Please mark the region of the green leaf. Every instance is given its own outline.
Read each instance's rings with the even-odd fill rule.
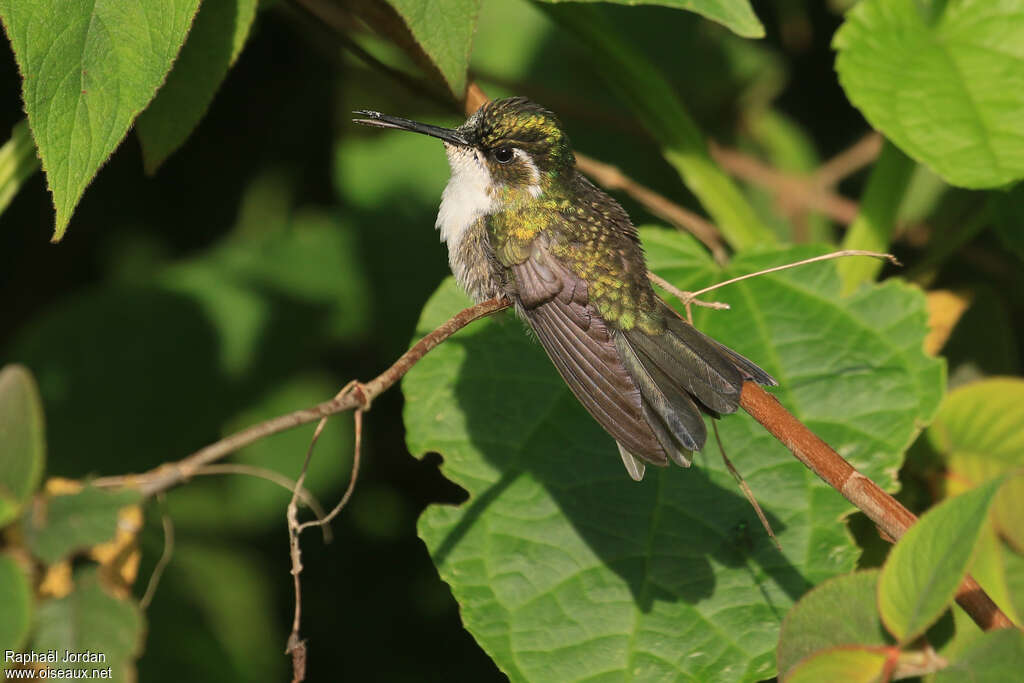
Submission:
[[[42,403],[36,383],[28,369],[19,365],[8,365],[0,369],[0,462],[0,527],[4,526],[18,516],[23,506],[38,486],[44,470],[46,453],[44,415]]]
[[[872,170],[856,218],[847,231],[841,246],[846,249],[888,252],[902,200],[907,190],[915,164],[887,140]],[[863,283],[875,279],[880,271],[884,262],[878,258],[844,258],[837,266],[844,282],[844,291],[852,292]]]
[[[464,624],[512,680],[581,680],[601,674],[645,679],[687,677],[702,680],[727,670],[732,680],[757,680],[773,676],[778,623],[787,608],[814,583],[853,569],[858,552],[839,520],[852,507],[799,464],[788,451],[745,415],[728,416],[719,423],[723,441],[778,532],[784,554],[775,550],[713,448],[698,456],[692,470],[650,468],[645,482],[633,483],[623,470],[613,441],[574,399],[540,348],[511,316],[475,322],[423,359],[404,379],[406,437],[411,453],[439,452],[444,458],[443,473],[470,493],[463,507],[431,506],[420,519],[419,531],[460,605]],[[783,385],[776,393],[788,408],[883,486],[892,488],[903,450],[937,406],[942,386],[942,365],[921,351],[926,328],[925,300],[919,291],[894,282],[864,290],[856,297],[842,301],[834,265],[827,263],[739,283],[714,294],[733,305],[731,312],[700,315],[698,326],[771,371]],[[695,289],[725,277],[817,253],[810,248],[739,254],[730,269],[721,271],[692,239],[670,231],[642,231],[652,269],[683,289]],[[449,279],[426,306],[416,334],[426,333],[468,303]]]
[[[546,12],[578,38],[588,47],[596,69],[619,95],[623,103],[632,108],[641,124],[649,130],[661,147],[663,156],[679,173],[690,190],[694,193],[722,233],[724,239],[735,248],[749,248],[759,244],[770,244],[777,241],[775,235],[762,223],[746,198],[734,182],[710,157],[704,135],[664,75],[631,44],[625,39],[610,21],[590,6],[542,5]]]
[[[761,38],[765,36],[764,28],[754,12],[748,0],[599,0],[616,4],[633,5],[657,5],[695,12],[726,27],[738,35],[748,38]],[[561,2],[565,0],[540,0],[544,2]],[[582,0],[582,2],[592,2],[598,0]]]
[[[24,521],[24,531],[28,545],[33,554],[47,564],[51,564],[77,551],[112,539],[117,529],[118,512],[121,508],[140,501],[140,494],[134,490],[106,491],[89,486],[74,494],[43,496],[37,499],[30,507]]]
[[[424,52],[439,70],[452,93],[458,98],[462,98],[466,85],[466,77],[475,29],[480,7],[480,0],[386,0],[403,19],[409,30]]]
[[[884,680],[883,674],[888,655],[886,651],[879,649],[851,647],[838,647],[817,654],[802,662],[784,679],[785,683],[819,683],[823,681],[841,681],[845,683],[872,683]]]
[[[1024,466],[1024,432],[1020,429],[1024,421],[1024,380],[1017,378],[993,378],[975,382],[956,389],[948,394],[927,434],[932,445],[945,459],[953,481],[969,487]],[[1009,480],[997,496],[992,515],[995,528],[1019,550],[1024,550],[1024,532],[1019,521],[1024,518],[1024,477],[1016,477]]]
[[[169,70],[185,38],[200,0],[140,0],[130,3],[110,0],[70,3],[63,0],[0,0],[0,15],[21,72],[24,105],[56,208],[55,242],[63,238],[70,216],[87,186],[124,137],[139,112],[149,103]]]
[[[998,478],[958,496],[944,501],[924,514],[907,532],[894,547],[883,568],[878,589],[879,610],[886,627],[902,643],[908,643],[918,636],[946,610],[967,571],[976,542],[991,503],[1004,479]]]
[[[1015,628],[1006,628],[985,633],[970,644],[944,669],[936,673],[934,679],[934,683],[961,683],[965,681],[1006,681],[1017,680],[1024,669],[1024,633]]]
[[[840,576],[827,580],[810,591],[790,610],[782,624],[777,652],[779,676],[784,679],[801,661],[816,652],[839,646],[887,646],[892,643],[880,620],[876,605],[876,594],[879,570],[870,570]]]
[[[872,124],[916,160],[927,164],[951,184],[974,188],[996,187],[1024,177],[1024,53],[1024,4],[1018,0],[999,2],[972,2],[965,0],[862,0],[847,15],[832,44],[839,51],[836,68],[847,96]]]
[[[56,668],[91,669],[112,669],[111,681],[135,681],[135,660],[141,652],[144,635],[144,617],[134,601],[116,598],[105,590],[95,569],[89,568],[76,573],[74,590],[66,597],[44,601],[37,608],[31,650],[38,652],[56,650],[61,659],[66,650],[78,653],[89,652],[102,655],[106,659],[101,662],[74,662],[57,664]]]
[[[245,45],[258,5],[258,0],[221,0],[202,4],[179,58],[155,98],[139,117],[136,126],[142,148],[146,173],[154,173],[164,160],[183,144],[204,115],[213,99],[217,89]]]
[[[32,611],[32,589],[25,571],[11,554],[0,553],[0,604],[3,608],[0,612],[0,654],[9,650],[20,651],[27,637]],[[5,657],[0,660],[0,672],[9,667]]]
[[[22,120],[12,128],[11,137],[0,149],[0,214],[4,211],[19,191],[23,183],[27,179],[39,169],[40,163],[36,151],[36,147],[26,120]]]

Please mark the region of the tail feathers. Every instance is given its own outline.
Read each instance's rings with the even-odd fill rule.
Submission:
[[[766,386],[778,386],[777,380],[747,358],[729,348],[710,338],[707,338],[739,368],[745,379],[753,381]]]
[[[616,335],[615,342],[624,365],[640,391],[644,418],[665,452],[672,461],[684,467],[690,466],[689,452],[700,449],[706,439],[706,427],[697,407],[691,398],[654,365],[643,363],[637,352],[623,335]]]
[[[706,336],[681,319],[670,314],[663,334],[651,335],[637,329],[622,331],[613,336],[620,359],[639,390],[645,420],[664,451],[673,462],[684,467],[690,466],[690,453],[703,447],[708,435],[702,412],[718,415],[737,411],[744,381],[749,380],[774,386],[777,381],[748,359]],[[643,467],[638,458],[620,445],[620,452],[631,476],[635,479],[643,475]],[[635,461],[629,463],[627,455]]]
[[[624,465],[630,477],[635,481],[642,481],[646,469],[644,462],[639,458],[635,456],[630,452],[620,443],[616,442]]]

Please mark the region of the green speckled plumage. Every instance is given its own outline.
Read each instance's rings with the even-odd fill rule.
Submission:
[[[707,437],[701,411],[714,415],[736,411],[743,382],[749,379],[774,385],[774,380],[753,363],[700,333],[684,321],[656,295],[647,278],[645,261],[635,228],[620,205],[577,172],[571,146],[555,115],[524,98],[509,98],[487,104],[456,130],[447,130],[373,112],[359,122],[425,133],[444,140],[452,172],[438,215],[438,226],[449,250],[449,261],[457,280],[477,301],[503,294],[513,301],[520,316],[531,326],[561,376],[582,404],[615,439],[627,470],[634,479],[643,478],[645,462],[661,466],[673,462],[688,467],[690,451],[701,448]]]
[[[538,198],[511,204],[483,219],[498,262],[507,269],[529,258],[535,239],[544,235],[549,253],[568,267],[574,275],[587,282],[591,302],[609,325],[626,330],[638,327],[651,335],[664,331],[664,321],[660,303],[647,278],[643,254],[634,228],[622,208],[573,169],[567,188],[557,184]]]

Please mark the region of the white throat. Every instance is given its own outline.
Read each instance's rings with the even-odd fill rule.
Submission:
[[[497,210],[497,203],[493,196],[491,179],[485,161],[475,149],[445,144],[452,176],[443,192],[436,224],[442,240],[446,242],[450,254],[457,250],[458,245],[468,228],[480,218]]]

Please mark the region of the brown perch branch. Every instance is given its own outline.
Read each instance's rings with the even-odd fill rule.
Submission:
[[[856,469],[782,406],[776,398],[751,382],[745,382],[741,396],[741,406],[783,444],[806,466],[868,516],[882,532],[897,541],[916,521],[916,516]],[[1015,626],[971,576],[967,575],[959,587],[956,597],[957,602],[984,631]]]

